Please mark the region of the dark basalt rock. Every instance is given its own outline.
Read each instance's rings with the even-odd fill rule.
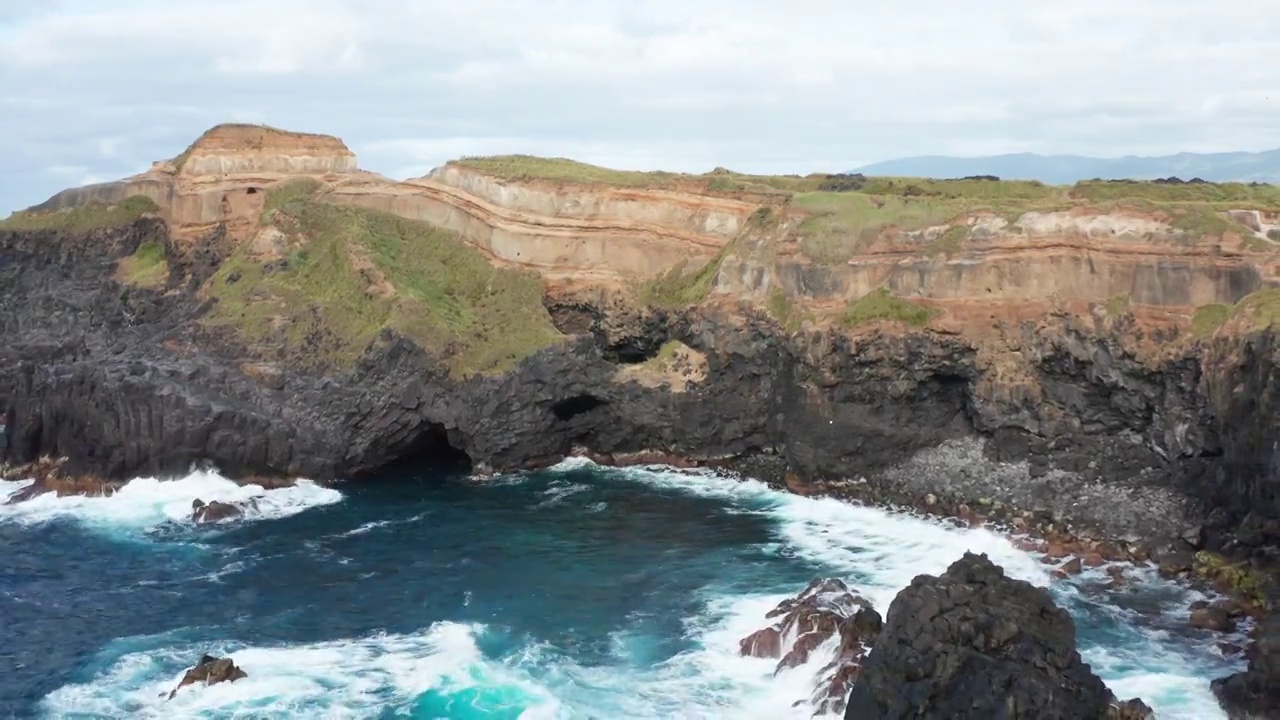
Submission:
[[[231,658],[218,658],[208,655],[203,655],[198,663],[187,671],[179,683],[168,695],[167,699],[172,699],[182,688],[198,683],[208,686],[224,682],[233,682],[248,676],[246,672],[235,665]]]
[[[885,625],[850,694],[844,717],[850,720],[913,718],[1008,720],[1097,720],[1115,716],[1120,710],[1109,690],[1081,659],[1075,647],[1074,624],[1067,612],[1055,606],[1047,591],[1007,576],[985,556],[967,553],[939,577],[920,576],[898,594],[888,610]]]
[[[1249,662],[1247,670],[1212,682],[1212,689],[1231,720],[1259,720],[1276,717],[1280,706],[1280,617],[1273,612],[1260,621],[1254,631],[1254,641],[1246,652]]]
[[[882,619],[866,600],[855,594],[841,580],[816,578],[796,597],[784,600],[765,616],[775,623],[743,639],[740,643],[741,655],[762,658],[779,658],[774,674],[806,664],[816,649],[836,635],[841,639],[835,656],[817,675],[814,691],[808,700],[819,714],[839,713],[843,709],[850,685],[858,676],[862,662],[882,627]]]
[[[198,524],[209,524],[243,517],[246,509],[257,508],[256,500],[251,499],[243,503],[228,503],[215,500],[207,503],[200,499],[195,499],[192,505],[192,521]]]

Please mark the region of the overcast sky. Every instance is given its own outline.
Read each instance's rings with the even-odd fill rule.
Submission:
[[[1024,151],[1105,155],[1265,149],[1280,146],[1280,17],[1276,0],[969,0],[784,0],[118,0],[0,3],[0,214],[38,202],[62,187],[125,176],[178,152],[201,131],[221,121],[248,121],[339,135],[358,154],[362,167],[398,177],[417,176],[457,155],[519,152],[570,157],[623,168],[704,171],[718,165],[756,173],[842,170],[876,160],[923,154],[969,155]]]

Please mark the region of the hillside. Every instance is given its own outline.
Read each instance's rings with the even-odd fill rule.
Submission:
[[[1259,152],[1200,153],[1180,153],[1168,156],[1103,158],[1072,155],[1041,155],[1030,152],[978,157],[924,156],[895,159],[869,164],[851,171],[871,175],[891,175],[941,177],[961,177],[979,175],[994,175],[1002,178],[1034,180],[1052,184],[1067,184],[1090,179],[1122,179],[1149,180],[1171,177],[1186,179],[1199,178],[1214,182],[1247,182],[1280,183],[1280,149]]]

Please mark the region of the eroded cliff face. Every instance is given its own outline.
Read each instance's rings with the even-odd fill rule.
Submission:
[[[36,209],[51,210],[145,194],[159,204],[157,216],[94,231],[0,229],[5,295],[0,301],[0,397],[13,414],[12,461],[66,455],[85,468],[115,476],[184,472],[192,462],[210,462],[233,474],[359,477],[395,463],[437,457],[467,460],[478,470],[503,470],[551,462],[576,451],[613,459],[665,457],[742,466],[778,480],[788,473],[811,480],[865,480],[887,499],[910,501],[926,494],[995,498],[1114,533],[1174,534],[1199,521],[1231,529],[1251,512],[1276,515],[1276,336],[1256,314],[1244,313],[1209,334],[1191,332],[1198,307],[1232,303],[1275,284],[1280,257],[1264,237],[1270,215],[1252,210],[1250,229],[1196,235],[1158,213],[1123,209],[971,213],[923,229],[879,231],[843,263],[809,257],[807,212],[776,195],[688,177],[657,187],[506,179],[465,164],[450,164],[423,178],[398,183],[357,169],[353,155],[334,137],[220,125],[173,160],[119,183],[66,191]],[[413,313],[430,313],[429,278],[404,277],[338,237],[336,262],[354,273],[356,298],[394,304],[395,317],[345,365],[316,365],[313,357],[346,341],[307,301],[307,223],[263,211],[270,194],[304,178],[315,202],[380,211],[445,228],[499,266],[537,271],[543,281],[545,313],[560,335],[503,372],[459,373],[425,331],[412,340]],[[145,284],[125,270],[144,246],[162,247],[163,272]],[[883,288],[900,304],[850,323],[851,302]],[[248,335],[227,317],[263,319],[267,334]],[[214,314],[234,298],[246,303],[240,315]]]

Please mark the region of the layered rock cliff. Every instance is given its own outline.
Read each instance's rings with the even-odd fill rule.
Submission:
[[[398,182],[362,170],[339,139],[252,126],[218,126],[173,159],[119,182],[68,190],[0,224],[0,409],[6,413],[9,464],[66,456],[69,467],[110,477],[184,473],[193,463],[211,463],[230,475],[359,478],[403,462],[457,462],[483,473],[550,463],[577,452],[608,460],[679,459],[739,468],[801,489],[856,484],[861,496],[884,501],[1000,502],[1042,513],[1061,527],[1148,539],[1176,537],[1194,525],[1199,546],[1270,564],[1276,554],[1280,337],[1280,242],[1274,233],[1280,194],[1272,187],[1084,183],[1069,189],[982,180],[933,181],[830,176],[754,177],[719,170],[700,176],[623,172],[525,156],[460,160],[421,178]]]

